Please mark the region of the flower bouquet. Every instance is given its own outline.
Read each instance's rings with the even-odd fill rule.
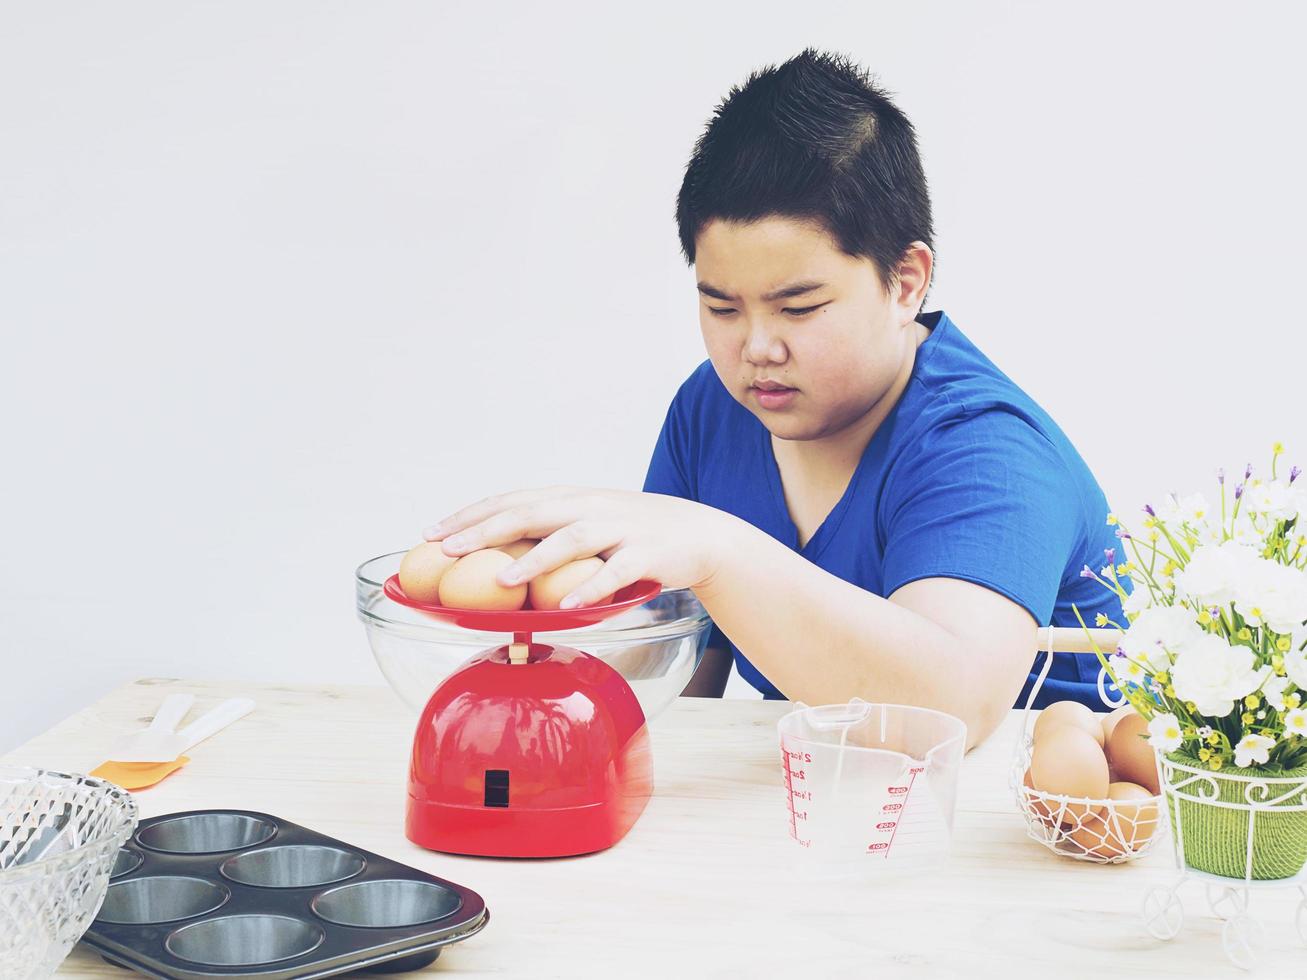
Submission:
[[[1117,564],[1116,548],[1106,551],[1107,564],[1097,572],[1087,566],[1081,572],[1120,596],[1128,623],[1115,623],[1100,615],[1095,624],[1120,629],[1118,648],[1109,654],[1094,647],[1111,680],[1148,722],[1149,740],[1156,753],[1177,851],[1185,866],[1218,875],[1249,879],[1280,879],[1296,875],[1307,862],[1307,576],[1307,496],[1295,465],[1283,480],[1278,475],[1283,446],[1275,444],[1268,480],[1255,478],[1250,464],[1230,493],[1223,471],[1218,471],[1219,504],[1210,503],[1200,494],[1168,497],[1158,508],[1147,506],[1137,529],[1109,515],[1127,560]]]

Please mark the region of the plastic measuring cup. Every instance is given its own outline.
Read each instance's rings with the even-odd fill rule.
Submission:
[[[958,777],[966,743],[966,724],[949,714],[920,707],[869,703],[856,698],[845,704],[810,707],[800,703],[778,723],[791,839],[805,851],[798,865],[821,876],[858,874],[892,865],[896,867],[928,865],[944,859],[951,841]]]

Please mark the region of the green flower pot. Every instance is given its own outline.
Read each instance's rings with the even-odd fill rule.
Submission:
[[[1168,790],[1166,796],[1174,844],[1178,849],[1182,835],[1176,825],[1177,803],[1183,828],[1184,863],[1190,868],[1241,880],[1246,878],[1249,818],[1255,819],[1251,876],[1254,880],[1274,880],[1295,876],[1307,863],[1307,810],[1286,808],[1302,805],[1302,791],[1268,810],[1254,811],[1217,806],[1189,799],[1175,799]],[[1222,802],[1245,804],[1246,783],[1221,776],[1242,776],[1260,779],[1307,779],[1307,766],[1270,775],[1258,769],[1228,766],[1217,772],[1206,773],[1214,779]],[[1173,783],[1195,780],[1179,791],[1187,796],[1203,796],[1210,790],[1206,779],[1178,770],[1173,775]],[[1204,763],[1181,752],[1166,757],[1176,763],[1205,769]],[[1269,783],[1268,799],[1280,797],[1293,788],[1292,784]]]

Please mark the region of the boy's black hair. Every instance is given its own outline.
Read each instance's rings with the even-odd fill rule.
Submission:
[[[844,57],[808,48],[784,64],[754,72],[742,86],[733,87],[698,140],[678,194],[676,216],[682,250],[690,266],[695,262],[695,237],[713,218],[747,222],[774,215],[819,221],[847,255],[870,258],[887,286],[908,246],[918,240],[933,248],[931,205],[912,124],[865,72]]]

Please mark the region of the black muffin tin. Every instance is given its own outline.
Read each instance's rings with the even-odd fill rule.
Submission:
[[[101,911],[81,940],[111,962],[154,977],[172,978],[259,977],[283,980],[324,976],[355,970],[394,972],[418,969],[434,961],[444,946],[467,938],[485,927],[489,914],[481,897],[469,889],[267,814],[242,810],[196,810],[163,815],[140,822],[132,841],[119,852]]]

